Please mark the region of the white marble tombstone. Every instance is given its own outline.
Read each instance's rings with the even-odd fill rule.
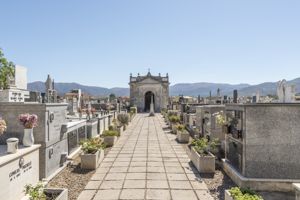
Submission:
[[[296,92],[295,85],[288,85],[286,81],[286,80],[282,79],[284,80],[279,81],[278,84],[277,88],[278,102],[285,103],[291,103],[295,101],[295,96]]]
[[[16,65],[15,68],[15,84],[16,88],[23,90],[27,90],[27,68],[26,68],[22,66]]]
[[[29,97],[29,91],[27,91],[27,69],[24,67],[17,65],[15,67],[15,77],[8,77],[7,79],[8,85],[8,89],[2,90],[0,90],[0,102],[24,102],[26,98],[27,100]]]

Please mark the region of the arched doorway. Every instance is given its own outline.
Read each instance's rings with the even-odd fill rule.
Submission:
[[[146,91],[145,97],[145,101],[144,112],[148,112],[150,111],[151,99],[153,96],[153,102],[155,106],[155,96],[153,92],[149,91],[147,93]],[[155,111],[155,108],[154,109]]]

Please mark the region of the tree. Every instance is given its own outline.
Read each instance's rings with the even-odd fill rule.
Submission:
[[[115,100],[116,99],[116,95],[112,93],[112,94],[109,95],[109,100],[110,102]]]
[[[1,48],[0,51],[0,89],[6,89],[8,88],[7,79],[8,75],[10,77],[14,77],[15,72],[14,69],[15,66],[13,62],[9,62],[4,56],[4,55]]]

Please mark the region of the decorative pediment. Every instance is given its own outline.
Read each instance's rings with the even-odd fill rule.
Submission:
[[[130,83],[146,83],[144,84],[151,83],[168,83],[169,81],[168,73],[166,77],[164,77],[159,74],[159,76],[153,76],[149,71],[148,74],[145,76],[140,76],[139,73],[137,77],[132,77],[134,76],[130,75]]]
[[[140,84],[161,84],[161,82],[151,77],[148,77],[144,78],[145,79],[139,81]]]

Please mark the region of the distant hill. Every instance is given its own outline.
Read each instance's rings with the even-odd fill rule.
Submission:
[[[85,93],[95,96],[107,96],[112,93],[116,94],[118,96],[128,96],[129,92],[129,88],[112,88],[110,89],[102,87],[92,86],[87,86],[76,83],[55,83],[54,86],[60,95],[62,95],[66,93],[71,91],[73,89],[80,89]],[[44,92],[45,90],[45,86],[44,82],[38,81],[37,82],[33,82],[28,84],[28,90],[33,91]]]
[[[276,94],[277,82],[270,82],[262,83],[257,85],[241,84],[235,84],[213,83],[202,82],[198,83],[180,83],[170,86],[170,96],[181,95],[197,96],[199,95],[204,96],[208,96],[210,91],[213,93],[211,94],[215,96],[219,87],[222,95],[228,95],[232,96],[233,89],[238,89],[239,95],[246,96],[250,96],[254,94],[259,91],[261,95]],[[108,88],[93,86],[87,86],[76,83],[55,83],[55,88],[58,92],[61,95],[68,92],[73,89],[81,89],[85,93],[95,96],[107,96],[112,93],[116,94],[118,96],[129,96],[129,88]],[[45,86],[44,82],[37,81],[28,84],[28,89],[33,91],[45,92]],[[300,78],[298,78],[287,82],[287,83],[296,85],[296,89],[299,94],[300,90]]]
[[[173,95],[180,95],[199,96],[197,95],[204,96],[209,96],[210,91],[211,91],[213,96],[217,94],[218,87],[221,91],[221,94],[231,94],[234,89],[238,89],[238,90],[251,86],[248,84],[239,84],[235,85],[218,83],[210,83],[202,82],[200,83],[182,83],[176,84],[170,87],[170,94]]]

